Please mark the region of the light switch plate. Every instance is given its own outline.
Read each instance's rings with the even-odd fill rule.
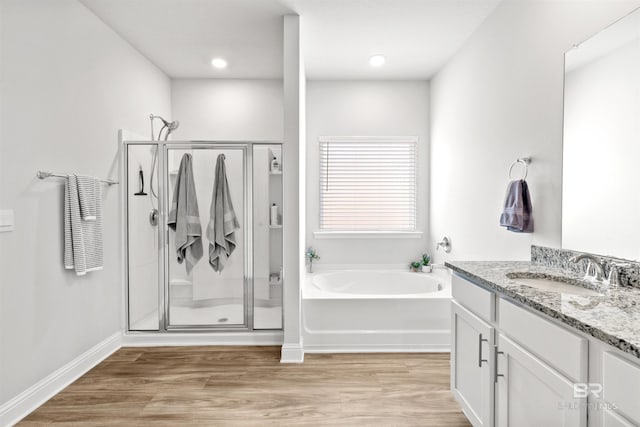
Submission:
[[[10,232],[14,230],[14,210],[0,210],[0,232]]]

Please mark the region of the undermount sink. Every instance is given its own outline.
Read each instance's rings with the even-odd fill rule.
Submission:
[[[546,275],[539,275],[539,276],[529,273],[524,274],[520,273],[510,273],[506,275],[508,277],[518,284],[528,286],[543,291],[550,291],[565,294],[584,296],[597,296],[604,295],[596,290],[585,287],[577,283],[575,284],[569,283],[572,279],[556,278]]]

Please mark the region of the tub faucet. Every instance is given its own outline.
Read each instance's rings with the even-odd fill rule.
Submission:
[[[449,237],[445,236],[444,236],[442,240],[436,244],[436,250],[440,250],[441,246],[444,251],[444,252],[449,253],[451,250],[451,241]]]
[[[307,266],[307,272],[312,274],[313,270],[313,261],[318,259],[319,261],[320,257],[317,253],[312,247],[308,247],[306,252]]]
[[[604,273],[601,259],[595,256],[588,254],[580,254],[570,258],[568,262],[577,263],[584,259],[588,260],[588,263],[584,280],[598,282],[603,282]]]

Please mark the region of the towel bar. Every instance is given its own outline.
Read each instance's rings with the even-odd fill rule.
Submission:
[[[40,179],[45,179],[51,177],[66,178],[67,175],[44,171],[37,171],[37,172],[36,176]],[[111,185],[120,184],[116,181],[108,179],[98,179],[98,181],[103,182],[109,185]]]

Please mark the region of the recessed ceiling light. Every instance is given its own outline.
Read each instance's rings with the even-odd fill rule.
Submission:
[[[222,69],[226,68],[228,64],[226,60],[222,58],[215,58],[211,60],[211,65],[214,67],[218,69]]]
[[[373,67],[379,67],[383,66],[385,62],[385,58],[384,55],[378,54],[371,56],[369,60],[369,64]]]

